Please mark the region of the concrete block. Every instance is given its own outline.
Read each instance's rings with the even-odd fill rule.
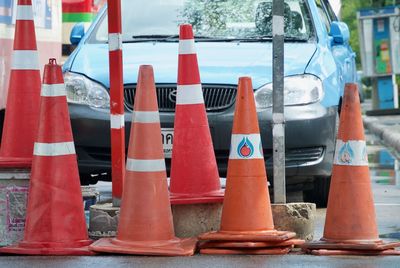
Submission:
[[[28,193],[30,173],[30,169],[0,168],[0,246],[6,246],[17,243],[23,238],[26,214],[26,206]]]
[[[175,232],[176,236],[181,238],[190,237],[196,237],[201,234],[206,232],[219,230],[222,210],[222,203],[207,203],[203,204],[180,204],[172,205],[172,209]]]
[[[278,230],[291,231],[296,232],[298,238],[300,238],[309,241],[313,240],[315,220],[316,209],[316,205],[313,203],[289,203],[285,204],[272,204],[272,210],[275,228]]]
[[[89,233],[89,237],[93,239],[98,239],[106,237],[115,237],[116,235],[118,223],[119,207],[113,207],[112,203],[107,203],[105,204],[98,204],[90,206],[90,210]]]

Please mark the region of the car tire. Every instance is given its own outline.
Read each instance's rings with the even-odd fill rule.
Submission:
[[[314,187],[313,189],[306,192],[305,193],[306,197],[306,201],[312,202],[315,203],[318,208],[326,208],[327,206],[328,201],[331,178],[332,177],[318,177],[314,179]]]

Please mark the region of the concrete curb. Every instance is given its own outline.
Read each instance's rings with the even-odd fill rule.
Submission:
[[[378,118],[363,116],[363,120],[364,126],[367,129],[373,134],[377,136],[387,145],[395,150],[398,155],[400,155],[400,125],[394,124],[393,125],[383,124],[381,122]]]

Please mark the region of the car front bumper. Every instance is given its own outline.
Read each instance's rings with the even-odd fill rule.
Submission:
[[[328,177],[331,173],[334,148],[337,111],[337,107],[326,108],[318,103],[307,105],[285,107],[285,125],[286,167],[287,184],[293,186],[311,181],[315,177]],[[85,105],[69,104],[70,113],[80,172],[88,174],[110,173],[110,132],[109,111],[104,109],[95,109]],[[208,114],[209,123],[220,174],[221,178],[226,175],[234,110],[233,106],[226,110]],[[272,108],[258,111],[259,124],[269,180],[272,182]],[[174,113],[160,113],[162,128],[173,128]],[[131,112],[125,112],[126,146],[128,146],[128,142],[132,116]],[[167,171],[170,167],[170,159],[166,158]]]

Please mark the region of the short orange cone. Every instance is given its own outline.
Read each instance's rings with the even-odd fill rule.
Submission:
[[[221,188],[217,165],[212,142],[203,96],[192,28],[191,24],[182,24],[180,28],[179,53],[178,74],[178,82],[176,106],[174,126],[174,134],[171,165],[171,177],[170,182],[171,204],[189,204],[198,203],[223,202],[224,191]]]
[[[43,84],[41,92],[40,115],[39,127],[34,149],[29,191],[24,237],[23,241],[14,246],[0,248],[0,253],[6,253],[36,255],[92,255],[87,246],[93,242],[88,239],[77,162],[71,128],[66,96],[66,92],[64,87],[61,67],[55,63],[55,59],[51,59],[49,64],[45,65]]]
[[[135,104],[132,122],[131,132],[122,202],[120,213],[117,237],[112,239],[101,239],[93,244],[89,249],[100,252],[146,255],[166,255],[170,256],[193,255],[197,239],[180,239],[175,237],[167,183],[166,170],[161,138],[161,132],[156,94],[152,67],[148,65],[140,66],[137,90],[135,98]]]
[[[31,0],[18,0],[17,5],[14,43],[13,47],[12,60],[5,118],[0,150],[0,167],[31,167],[34,141],[37,130],[39,118],[40,92],[41,88],[40,73],[33,15],[32,5]]]
[[[220,231],[207,233],[200,235],[199,239],[203,241],[212,241],[202,245],[200,253],[209,254],[251,254],[286,254],[294,245],[300,242],[291,239],[297,234],[292,232],[278,231],[274,228],[267,182],[267,178],[258,123],[251,78],[242,76],[239,81],[231,140],[231,148],[229,158],[225,197],[223,203]],[[227,242],[238,242],[233,244]],[[264,242],[264,244],[253,242]]]
[[[376,218],[368,164],[368,158],[363,126],[361,112],[358,90],[356,84],[346,84],[340,118],[339,131],[337,137],[333,169],[323,238],[318,242],[312,242],[304,245],[305,250],[317,255],[377,255],[400,254],[392,249],[400,245],[400,243],[395,243],[385,244],[379,237],[376,222]]]

